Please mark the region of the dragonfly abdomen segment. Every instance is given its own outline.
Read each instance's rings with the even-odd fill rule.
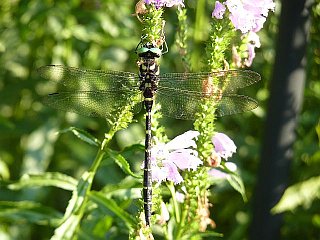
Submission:
[[[143,188],[144,204],[144,208],[146,225],[150,225],[151,214],[152,202],[152,183],[151,162],[151,137],[152,139],[151,130],[151,111],[148,111],[146,115],[146,130],[145,147],[145,151],[144,172]]]

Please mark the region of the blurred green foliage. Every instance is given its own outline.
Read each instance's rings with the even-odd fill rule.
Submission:
[[[48,239],[53,233],[56,223],[42,224],[37,221],[44,213],[50,216],[59,218],[63,214],[71,196],[70,192],[52,187],[31,188],[26,186],[7,189],[6,185],[24,175],[48,172],[61,172],[74,178],[62,180],[71,188],[73,179],[78,179],[84,171],[88,169],[95,156],[95,148],[83,142],[70,133],[57,134],[58,131],[73,126],[85,129],[100,140],[109,127],[105,120],[88,118],[69,113],[57,112],[42,105],[40,97],[48,92],[49,84],[37,75],[35,70],[42,65],[55,64],[97,69],[119,70],[137,72],[134,50],[140,39],[141,33],[140,24],[136,17],[132,16],[135,10],[135,1],[104,0],[1,0],[0,5],[0,177],[1,181],[0,201],[9,201],[1,205],[0,222],[0,239]],[[250,89],[251,96],[256,95],[262,105],[255,112],[219,119],[217,123],[217,131],[223,131],[233,138],[238,147],[238,154],[231,160],[237,163],[246,186],[249,204],[243,202],[241,197],[225,182],[221,182],[212,188],[212,217],[217,225],[217,231],[225,234],[228,239],[245,239],[250,218],[250,200],[255,182],[268,92],[268,84],[271,77],[279,10],[267,20],[268,21],[260,35],[262,48],[258,50],[253,69],[262,74],[263,83]],[[308,64],[304,106],[299,121],[293,166],[291,170],[291,184],[299,183],[319,175],[320,155],[320,120],[320,1],[317,0],[313,9],[310,42],[308,49]],[[285,221],[282,231],[283,239],[319,239],[320,223],[320,206],[317,195],[310,204],[296,206],[285,214]],[[192,69],[199,70],[209,27],[209,19],[213,5],[213,1],[208,5],[204,1],[188,0],[186,4],[188,11]],[[166,36],[170,52],[164,56],[161,63],[161,72],[172,72],[183,71],[184,67],[175,42],[175,35],[177,27],[177,17],[174,9],[167,9],[165,13],[166,25]],[[135,121],[128,128],[117,133],[111,144],[113,149],[122,150],[133,144],[144,143],[144,127],[143,114],[138,114]],[[111,184],[128,184],[123,179],[125,175],[118,166],[111,161],[104,161],[93,183],[93,188],[98,189]],[[168,119],[162,121],[170,138],[192,128],[192,122]],[[84,230],[94,226],[94,231],[103,232],[108,229],[111,237],[115,230],[111,228],[113,216],[108,211],[102,212],[93,211],[92,215],[105,216],[105,225],[97,224],[88,220],[84,225]],[[131,150],[123,153],[128,155],[132,170],[139,170],[143,157],[143,151],[137,147],[135,151]],[[15,212],[23,205],[27,209],[33,209],[33,214],[21,216]],[[99,195],[92,196],[99,200]]]

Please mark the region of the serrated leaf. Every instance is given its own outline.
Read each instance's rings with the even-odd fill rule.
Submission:
[[[82,176],[76,188],[73,192],[72,197],[70,200],[65,213],[63,223],[55,230],[54,235],[51,239],[54,240],[62,239],[66,240],[69,239],[73,239],[74,236],[82,218],[85,205],[86,198],[92,184],[94,173],[92,172],[85,172]]]
[[[104,187],[100,192],[102,192],[105,196],[110,198],[113,197],[121,200],[125,200],[132,199],[130,200],[137,199],[141,199],[142,197],[141,192],[142,194],[141,187],[141,183],[140,179],[134,178],[130,176],[127,176],[118,183],[114,184],[109,184]]]
[[[77,137],[81,140],[88,143],[88,144],[99,147],[97,146],[101,145],[101,142],[96,138],[89,133],[81,129],[74,127],[70,127],[66,129],[60,131],[60,133],[64,133],[71,132]]]
[[[7,187],[12,190],[19,190],[26,187],[37,187],[48,186],[52,186],[67,190],[72,191],[76,188],[77,182],[77,180],[67,175],[56,172],[46,172],[48,173],[38,174],[26,174],[22,176],[18,182],[10,184]]]
[[[125,200],[132,199],[130,200],[137,199],[141,199],[142,195],[141,194],[141,187],[139,188],[129,188],[113,189],[113,191],[107,192],[106,191],[106,196],[114,197],[118,199]]]
[[[225,236],[221,233],[219,233],[212,231],[206,231],[204,232],[193,232],[180,237],[179,239],[183,240],[196,239],[201,239],[205,237],[221,237]]]
[[[129,230],[130,231],[132,230],[133,226],[135,226],[137,224],[136,219],[129,214],[120,207],[118,205],[115,201],[109,198],[106,198],[102,193],[94,191],[91,191],[89,197],[90,195],[90,200],[98,204],[102,209],[105,208],[106,208],[111,211],[117,216],[124,221],[124,222]]]
[[[16,223],[19,222],[26,222],[38,224],[43,225],[57,226],[60,221],[61,221],[62,215],[61,213],[49,207],[44,206],[38,203],[27,201],[14,202],[4,201],[0,201],[0,218],[1,222],[4,221],[11,221]]]
[[[245,191],[245,187],[243,182],[240,176],[237,172],[236,170],[232,170],[228,169],[231,167],[226,166],[226,162],[222,162],[220,167],[223,169],[223,174],[226,175],[222,178],[226,178],[231,186],[238,192],[240,193],[242,197],[244,202],[247,202],[247,199]]]
[[[128,153],[138,151],[144,151],[145,149],[145,147],[141,144],[133,144],[133,145],[126,147],[123,149],[122,153]]]
[[[291,186],[286,189],[282,197],[275,207],[272,208],[271,211],[274,214],[281,213],[285,211],[293,210],[299,206],[302,205],[306,208],[308,208],[312,203],[315,199],[319,199],[320,197],[320,176],[316,176],[318,177],[313,177],[307,180]]]
[[[196,234],[195,235],[195,236],[206,237],[211,237],[209,236],[216,237],[221,237],[225,236],[221,233],[216,232],[212,231],[208,231],[204,232],[200,232]]]
[[[65,240],[74,239],[75,234],[76,230],[80,223],[81,218],[77,215],[70,215],[64,222],[64,223],[57,228],[55,229],[54,234],[50,239],[53,240],[61,240],[61,239]]]
[[[227,178],[228,181],[233,188],[240,193],[242,197],[244,202],[247,202],[247,199],[245,191],[245,187],[241,178],[237,173],[233,172],[229,172],[229,174]]]
[[[117,152],[110,149],[106,149],[105,151],[112,160],[127,174],[133,176],[131,177],[140,178],[142,177],[139,175],[137,175],[131,171],[129,163],[126,160],[120,153],[117,153]]]

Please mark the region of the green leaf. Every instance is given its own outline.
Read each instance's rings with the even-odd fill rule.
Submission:
[[[227,167],[226,166],[224,161],[221,163],[219,171],[221,171],[226,174],[226,178],[229,183],[236,191],[240,193],[242,197],[244,202],[247,202],[247,197],[245,191],[245,187],[243,182],[240,176],[237,172],[238,171],[232,171]]]
[[[122,188],[116,189],[115,187],[110,191],[105,191],[105,189],[102,191],[105,192],[105,196],[112,197],[114,197],[118,199],[125,200],[132,199],[130,200],[137,199],[141,199],[142,195],[141,194],[141,187],[137,188]],[[108,190],[111,188],[107,188]]]
[[[0,179],[2,179],[6,180],[10,178],[10,171],[7,165],[4,161],[1,160],[1,157],[0,159]]]
[[[318,143],[320,146],[320,121],[319,121],[315,128],[316,130],[317,135],[318,139]],[[320,3],[319,5],[319,10],[320,8]]]
[[[15,124],[8,119],[3,117],[4,116],[0,115],[0,129],[4,129],[13,130],[15,128]]]
[[[54,235],[51,239],[73,239],[76,237],[76,233],[80,225],[81,220],[85,212],[86,207],[88,202],[88,195],[90,191],[95,174],[99,167],[101,162],[104,157],[105,153],[103,150],[99,149],[99,151],[89,171],[84,172],[79,181],[77,187],[73,192],[72,197],[68,205],[63,219],[63,223],[55,230]]]
[[[111,229],[112,227],[113,221],[113,217],[109,216],[104,216],[100,218],[100,221],[99,221],[94,225],[93,232],[96,235],[100,235],[101,237],[101,238],[105,239],[105,233]]]
[[[85,172],[82,176],[76,188],[73,192],[71,200],[70,200],[63,219],[63,223],[55,230],[54,235],[51,239],[72,239],[75,235],[76,231],[80,224],[84,211],[86,200],[87,195],[91,187],[94,175],[94,172]]]
[[[117,152],[110,149],[105,149],[106,152],[111,159],[127,174],[131,175],[133,177],[137,178],[141,178],[141,176],[139,175],[137,175],[131,171],[129,163],[126,160],[120,153],[117,153]]]
[[[63,224],[58,227],[54,232],[54,236],[51,237],[51,240],[61,240],[61,239],[65,240],[74,239],[75,234],[76,230],[80,223],[81,218],[77,215],[70,215],[63,223]]]
[[[114,220],[115,220],[114,216],[111,216],[107,214],[99,208],[98,208],[96,203],[89,201],[91,204],[85,209],[88,209],[88,212],[86,212],[86,217],[81,223],[81,229],[78,233],[78,239],[88,240],[95,239],[93,240],[98,240],[113,239],[106,237],[113,231],[117,229],[115,228],[114,227]]]
[[[8,185],[8,188],[12,190],[19,190],[26,187],[37,187],[48,186],[52,186],[67,190],[72,191],[76,188],[77,182],[78,181],[69,176],[56,172],[46,172],[48,173],[38,174],[26,174],[22,176],[18,182],[14,183]]]
[[[89,144],[94,146],[98,146],[101,145],[101,142],[96,138],[89,133],[81,129],[74,127],[70,127],[66,129],[60,131],[60,133],[64,133],[71,132],[77,137],[81,140],[88,143]]]
[[[282,197],[276,206],[271,209],[271,212],[274,214],[281,213],[285,211],[292,210],[293,210],[302,204],[305,208],[309,208],[313,201],[320,198],[320,176],[316,176],[318,177],[313,177],[307,180],[291,186],[287,188]]]
[[[209,236],[216,237],[221,237],[225,236],[221,233],[219,233],[212,231],[207,231],[205,232],[200,232],[195,234],[194,236],[205,237],[211,237]]]
[[[144,145],[140,144],[134,144],[132,145],[127,147],[123,149],[122,153],[133,153],[137,151],[144,151],[145,149]]]
[[[122,180],[118,183],[114,184],[109,184],[104,187],[100,192],[102,192],[103,193],[105,197],[112,198],[110,197],[115,198],[121,200],[125,200],[132,199],[130,200],[137,199],[141,199],[142,197],[141,192],[142,194],[141,183],[140,179],[134,178],[130,176],[127,176]]]
[[[245,191],[245,187],[241,178],[237,173],[233,172],[229,172],[229,174],[227,178],[228,181],[233,188],[240,193],[242,197],[244,202],[247,202],[247,199]]]
[[[178,239],[183,240],[197,240],[201,239],[205,237],[220,237],[218,238],[225,236],[221,233],[219,233],[212,231],[206,231],[204,232],[194,232],[187,234],[185,234]],[[173,239],[176,237],[172,237]]]
[[[129,214],[120,207],[118,205],[114,200],[107,198],[101,193],[100,192],[92,191],[90,194],[90,199],[94,202],[98,204],[102,209],[105,208],[106,208],[111,211],[117,216],[124,221],[124,222],[129,230],[130,231],[131,231],[133,227],[137,225],[136,219]]]
[[[33,223],[41,225],[57,226],[61,220],[62,214],[55,210],[51,208],[42,205],[38,203],[27,201],[14,202],[4,201],[0,201],[0,221],[11,221],[17,224],[19,222],[26,222]]]

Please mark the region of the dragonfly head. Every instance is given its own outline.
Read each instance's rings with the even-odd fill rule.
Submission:
[[[147,44],[140,45],[140,43],[137,47],[136,52],[137,53],[139,57],[150,58],[158,58],[162,55],[162,51],[157,47],[154,45],[150,43],[145,43]]]

